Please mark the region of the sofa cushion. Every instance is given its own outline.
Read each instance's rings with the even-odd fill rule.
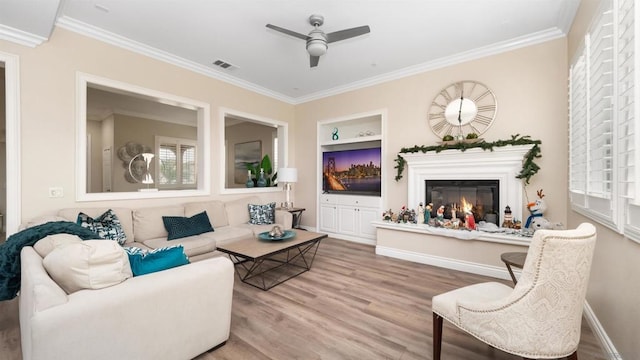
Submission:
[[[38,254],[43,258],[44,258],[56,248],[59,247],[74,243],[78,243],[83,241],[81,238],[75,235],[64,233],[49,235],[36,242],[33,247]]]
[[[117,216],[127,238],[125,243],[132,243],[134,240],[134,234],[132,216],[132,210],[129,208],[123,208],[113,207],[111,209]],[[79,213],[82,212],[94,218],[98,217],[110,208],[65,208],[58,211],[58,216],[65,218],[68,221],[76,222]]]
[[[234,226],[240,224],[248,223],[249,221],[248,204],[257,204],[261,202],[260,198],[256,196],[251,196],[225,202],[225,209],[227,213],[228,222],[230,226]]]
[[[121,246],[114,241],[100,240],[88,240],[78,243],[70,244],[56,248],[44,258],[43,265],[53,280],[64,290],[69,294],[84,289],[99,289],[118,284],[132,276],[127,254]]]
[[[214,231],[207,215],[206,210],[190,217],[168,216],[164,216],[162,217],[165,228],[168,233],[168,240],[172,240]]]
[[[82,212],[77,215],[76,223],[97,233],[100,238],[117,241],[120,245],[124,245],[127,239],[126,235],[122,227],[119,219],[113,210],[109,209],[98,217],[94,218]]]
[[[165,237],[161,237],[144,241],[142,244],[151,249],[156,249],[178,245],[178,244],[182,245],[185,253],[189,257],[194,256],[209,252],[215,251],[216,247],[216,240],[203,235],[212,234],[216,232],[204,234],[186,237],[174,240],[169,240]]]
[[[75,216],[72,220],[61,216],[49,215],[45,215],[38,217],[34,218],[25,223],[21,223],[18,230],[21,231],[25,229],[50,222],[67,221],[75,221]]]
[[[165,206],[163,207],[154,207],[137,209],[133,211],[133,219],[135,235],[135,240],[142,242],[146,240],[162,237],[167,237],[168,233],[165,228],[162,217],[165,216],[184,216],[184,206]]]
[[[248,204],[249,218],[250,216],[249,223],[251,224],[258,225],[269,224],[273,224],[275,221],[275,211],[276,203],[272,201],[271,203],[262,205]]]
[[[211,201],[195,202],[185,204],[185,216],[192,216],[201,212],[206,211],[210,221],[211,225],[216,228],[228,225],[228,220],[224,202],[216,200]]]
[[[128,248],[127,252],[131,266],[133,276],[138,276],[164,270],[183,265],[189,264],[188,258],[185,254],[182,245],[177,245],[148,251],[138,248]]]
[[[215,241],[216,247],[230,242],[254,237],[253,231],[251,229],[240,226],[229,226],[225,227],[217,228],[215,232],[201,234],[199,236]]]

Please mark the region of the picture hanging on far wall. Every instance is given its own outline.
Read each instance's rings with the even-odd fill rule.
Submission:
[[[247,163],[255,166],[262,160],[262,153],[261,140],[235,144],[234,149],[234,183],[239,184],[246,184],[248,173]]]

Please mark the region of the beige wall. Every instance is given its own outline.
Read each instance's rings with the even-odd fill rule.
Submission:
[[[407,203],[407,180],[395,181],[394,159],[401,148],[416,145],[435,145],[439,140],[430,129],[426,120],[429,106],[435,95],[444,87],[457,80],[474,80],[482,82],[494,91],[498,102],[497,118],[492,126],[482,137],[488,141],[507,139],[513,134],[529,135],[534,139],[542,140],[542,158],[538,160],[541,170],[532,180],[526,191],[530,199],[535,199],[537,189],[544,189],[549,209],[545,215],[552,221],[566,223],[567,145],[567,99],[566,39],[565,38],[412,76],[359,90],[306,103],[296,106],[295,159],[294,165],[299,169],[299,181],[295,186],[296,202],[304,206],[308,211],[302,219],[304,225],[315,226],[316,218],[317,195],[315,179],[319,176],[315,162],[317,149],[316,122],[384,108],[388,109],[388,115],[384,143],[387,150],[386,157],[383,161],[383,181],[386,187],[385,208],[398,209]],[[523,208],[523,214],[529,213]]]
[[[596,224],[598,235],[587,296],[587,300],[622,359],[637,359],[640,353],[640,342],[638,342],[638,334],[640,319],[640,271],[638,264],[640,257],[640,245],[609,229],[573,211],[568,207],[568,223],[570,227],[574,227],[583,222],[590,222]],[[599,1],[593,0],[583,0],[569,35],[569,58],[570,60],[583,39],[590,21],[595,13]],[[619,359],[612,354],[610,358]]]
[[[34,49],[0,40],[0,51],[19,56],[21,99],[21,146],[22,220],[53,213],[62,207],[85,206],[125,206],[140,207],[200,200],[204,197],[116,201],[77,204],[75,200],[75,159],[76,145],[75,132],[76,72],[83,72],[207,103],[211,105],[211,158],[215,163],[219,158],[220,146],[217,142],[218,136],[220,107],[232,108],[244,112],[289,123],[293,121],[294,106],[229,84],[86,37],[57,27],[48,41]],[[211,180],[212,197],[219,197],[220,181],[219,170],[213,165]],[[64,198],[48,198],[48,188],[63,187]],[[282,201],[282,192],[262,194],[264,200]]]

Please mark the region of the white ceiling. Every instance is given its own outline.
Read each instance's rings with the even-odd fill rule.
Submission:
[[[62,0],[3,0],[0,5],[0,38],[3,26],[18,29],[48,38],[54,23],[35,26],[34,22],[47,22],[46,17],[33,15],[39,9],[46,9],[50,15],[52,4],[58,4],[56,25],[116,44],[291,103],[298,103],[475,58],[565,36],[579,5],[579,0],[258,0]],[[306,35],[312,28],[307,19],[312,13],[325,16],[323,29],[326,33],[368,24],[372,32],[362,36],[330,44],[327,54],[321,57],[318,68],[310,68],[304,41],[266,28],[267,22]],[[235,66],[227,70],[221,70],[211,64],[218,58]]]

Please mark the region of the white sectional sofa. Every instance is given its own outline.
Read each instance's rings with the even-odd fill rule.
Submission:
[[[152,249],[181,244],[191,263],[166,270],[129,278],[118,284],[98,289],[85,289],[67,294],[46,271],[46,261],[32,246],[25,246],[21,252],[20,325],[24,360],[123,359],[186,360],[224,343],[229,338],[234,274],[233,262],[215,250],[217,244],[249,237],[271,229],[274,225],[249,225],[248,204],[261,204],[259,197],[246,197],[238,200],[193,202],[177,206],[138,208],[110,208],[116,213],[127,236],[125,247],[129,246]],[[181,216],[190,217],[205,210],[215,231],[169,241],[161,216]],[[75,208],[59,210],[57,220],[64,219],[75,222],[79,211],[96,218],[109,208]],[[275,221],[285,230],[291,227],[292,215],[285,211],[276,211]]]
[[[229,338],[234,274],[234,269],[230,260],[221,256],[158,272],[130,278],[119,284],[97,290],[81,290],[68,295],[48,275],[43,265],[43,260],[32,247],[24,247],[21,253],[21,288],[19,300],[22,356],[24,360],[99,360],[130,359],[169,360],[190,359],[225,342]]]
[[[283,229],[290,229],[292,225],[292,214],[286,211],[276,210],[275,215],[275,224],[265,225],[257,225],[249,224],[248,204],[262,204],[261,199],[255,195],[229,201],[214,200],[188,203],[180,205],[140,208],[111,208],[117,215],[127,236],[126,246],[133,246],[145,249],[155,249],[168,246],[182,244],[187,255],[192,262],[213,256],[217,245],[231,241],[237,240],[256,235],[261,232],[268,231],[277,224]],[[162,216],[183,216],[190,217],[205,210],[215,231],[202,234],[174,240],[167,240],[168,233],[163,224]],[[97,217],[109,209],[107,208],[67,208],[59,211],[57,215],[74,223],[80,211],[92,217]]]

